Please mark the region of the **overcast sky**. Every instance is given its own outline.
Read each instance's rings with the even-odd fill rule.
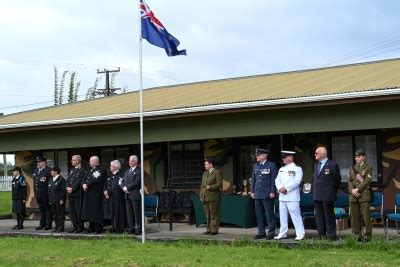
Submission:
[[[334,0],[330,1],[292,0],[245,0],[195,1],[173,0],[165,1],[147,0],[148,4],[170,33],[181,41],[181,48],[187,49],[187,56],[168,57],[162,49],[143,43],[144,88],[174,84],[312,68],[321,66],[342,64],[388,58],[400,57],[400,1],[362,1]],[[52,105],[54,80],[53,65],[57,66],[60,72],[66,70],[77,71],[82,84],[79,95],[84,95],[97,77],[96,68],[121,67],[121,72],[116,76],[115,87],[127,87],[130,91],[138,89],[138,17],[137,0],[104,1],[98,0],[0,0],[0,31],[1,35],[0,50],[0,113],[7,114]],[[348,55],[341,60],[333,60]]]

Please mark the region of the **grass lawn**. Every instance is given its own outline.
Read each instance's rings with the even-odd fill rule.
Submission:
[[[11,214],[12,201],[11,198],[11,192],[0,192],[0,215],[4,215]]]
[[[144,245],[130,239],[120,240],[111,239],[103,240],[77,240],[11,237],[1,237],[0,242],[0,266],[39,266],[50,265],[63,266],[68,265],[79,266],[83,265],[102,266],[116,265],[121,266],[264,266],[302,266],[306,265],[325,266],[400,266],[400,243],[391,244],[389,245],[382,240],[375,240],[368,244],[358,244],[352,241],[347,241],[341,248],[324,242],[313,246],[307,245],[301,245],[295,248],[287,248],[274,244],[255,244],[244,241],[228,245],[214,243],[202,244],[192,240],[185,240],[174,243],[160,243],[148,242]]]

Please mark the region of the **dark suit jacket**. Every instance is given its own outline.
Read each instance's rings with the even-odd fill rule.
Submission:
[[[65,203],[66,195],[66,183],[65,179],[61,176],[60,176],[54,181],[53,182],[53,177],[49,180],[48,184],[49,202],[52,204],[56,203],[59,204],[61,200]]]
[[[38,198],[48,197],[48,181],[53,178],[52,177],[50,171],[52,170],[47,165],[40,171],[40,173],[38,168],[35,169],[33,173],[35,186],[34,184],[34,187],[35,197]]]
[[[318,162],[314,162],[314,174],[313,189],[312,189],[314,196],[314,200],[319,201],[336,201],[336,194],[338,189],[341,182],[340,168],[336,162],[328,159],[324,166],[322,168],[320,172],[318,172]]]
[[[133,172],[130,173],[130,168],[126,170],[124,175],[123,182],[121,186],[122,189],[125,185],[126,186],[129,192],[127,195],[130,199],[135,200],[141,200],[140,190],[141,188],[141,171],[139,167],[136,167]]]
[[[72,197],[73,196],[81,196],[82,194],[82,187],[81,187],[83,180],[85,177],[87,172],[85,168],[82,166],[78,167],[80,168],[73,168],[70,173],[70,174],[67,179],[66,183],[66,187],[71,187],[72,189],[72,193],[68,193],[68,196]]]

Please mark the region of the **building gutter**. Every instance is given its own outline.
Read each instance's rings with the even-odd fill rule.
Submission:
[[[194,107],[171,109],[167,110],[151,111],[144,112],[144,117],[152,117],[193,113],[212,111],[226,110],[261,107],[268,106],[278,106],[282,105],[306,103],[339,100],[358,98],[377,97],[383,96],[400,95],[400,88],[394,88],[392,89],[377,90],[371,91],[346,93],[325,95],[321,96],[314,96],[300,97],[281,99],[256,101],[222,104],[210,105]],[[119,120],[139,118],[140,113],[137,112],[133,113],[117,114],[109,115],[64,119],[30,122],[0,125],[0,130],[30,127],[35,127],[55,125],[91,122],[115,120]]]

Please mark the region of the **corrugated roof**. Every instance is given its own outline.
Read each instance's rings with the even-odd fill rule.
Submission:
[[[305,97],[380,90],[400,87],[400,59],[387,60],[309,70],[271,74],[202,82],[154,88],[144,90],[144,111],[175,110],[173,109],[225,104]],[[139,92],[132,92],[115,96],[67,104],[23,112],[0,117],[0,125],[42,121],[48,121],[101,116],[134,113],[139,111]]]

